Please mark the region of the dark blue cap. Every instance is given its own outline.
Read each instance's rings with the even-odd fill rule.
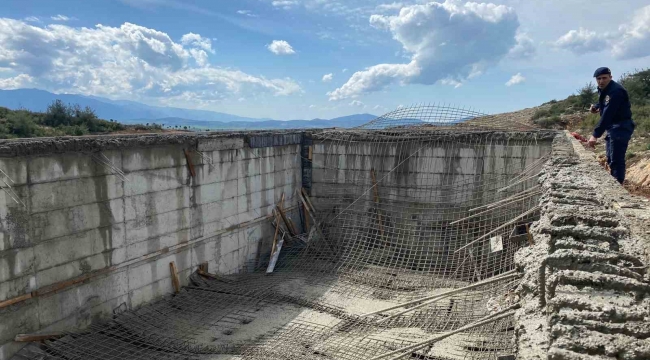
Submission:
[[[610,74],[611,76],[611,71],[609,68],[605,67],[599,67],[594,73],[593,77],[597,77],[604,74]]]

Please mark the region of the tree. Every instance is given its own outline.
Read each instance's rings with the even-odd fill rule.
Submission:
[[[582,108],[589,108],[591,104],[595,102],[597,98],[597,94],[596,87],[591,81],[582,88],[578,90],[578,105]]]
[[[71,125],[73,115],[72,114],[72,109],[65,105],[62,101],[57,99],[52,103],[48,106],[46,113],[44,117],[44,124],[49,126],[56,127],[62,125]]]

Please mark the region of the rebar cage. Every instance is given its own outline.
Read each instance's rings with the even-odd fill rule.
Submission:
[[[437,106],[418,106],[398,109],[356,129],[323,131],[313,134],[312,183],[308,190],[315,214],[302,213],[311,220],[307,236],[286,238],[272,275],[265,274],[268,259],[252,265],[253,271],[214,279],[192,274],[190,284],[179,293],[135,310],[117,312],[111,322],[91,325],[87,330],[68,332],[65,336],[23,349],[19,357],[40,359],[371,359],[469,325],[516,302],[512,289],[519,283],[516,277],[502,276],[513,269],[513,254],[528,241],[526,226],[535,219],[539,193],[537,176],[549,155],[554,132],[541,131],[525,123],[503,121],[497,116],[486,116],[476,111]],[[390,357],[407,359],[492,359],[515,354],[513,319],[511,315]],[[390,310],[382,310],[424,298],[437,299],[423,305],[417,303]]]

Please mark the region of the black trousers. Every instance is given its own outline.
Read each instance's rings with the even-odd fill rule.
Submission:
[[[605,138],[607,161],[610,168],[610,172],[613,177],[617,179],[618,182],[622,184],[624,182],[626,169],[625,158],[630,138],[629,136],[614,134],[608,134]]]

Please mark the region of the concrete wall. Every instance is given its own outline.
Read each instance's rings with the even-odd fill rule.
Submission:
[[[271,141],[265,146],[262,137],[241,136],[224,138],[196,137],[179,144],[109,148],[101,152],[115,167],[125,173],[126,181],[113,169],[97,161],[88,153],[62,152],[0,158],[0,168],[8,177],[0,176],[12,186],[25,206],[18,204],[4,191],[0,191],[0,302],[12,298],[90,274],[100,274],[81,283],[44,296],[40,296],[0,309],[0,359],[7,359],[21,345],[11,342],[15,334],[86,326],[93,321],[104,318],[122,304],[134,308],[173,291],[168,263],[175,261],[182,284],[201,262],[208,262],[210,271],[227,274],[239,272],[269,252],[273,230],[267,217],[282,193],[291,198],[294,190],[301,186],[300,146],[294,133],[288,141]],[[200,150],[209,161],[205,160],[195,151],[190,152],[197,176],[191,177],[183,149]],[[250,148],[252,138],[263,147]],[[22,145],[23,152],[31,147]]]
[[[404,268],[444,274],[463,263],[466,268],[455,273],[463,280],[472,280],[475,271],[468,266],[479,262],[480,272],[488,276],[512,257],[511,249],[507,248],[498,256],[490,252],[488,239],[479,244],[474,254],[477,260],[466,261],[466,252],[455,254],[455,250],[495,227],[508,221],[533,206],[535,199],[497,210],[482,217],[450,226],[450,222],[468,216],[468,210],[514,194],[535,183],[534,179],[498,194],[496,190],[509,184],[510,180],[543,156],[550,153],[552,139],[550,135],[538,139],[532,134],[481,134],[476,136],[430,133],[432,137],[406,141],[385,136],[373,135],[369,138],[349,136],[342,140],[326,139],[314,142],[311,196],[322,218],[337,219],[329,223],[331,238],[347,249],[345,254],[372,264],[399,264]],[[379,203],[375,199],[371,169],[374,169]]]

